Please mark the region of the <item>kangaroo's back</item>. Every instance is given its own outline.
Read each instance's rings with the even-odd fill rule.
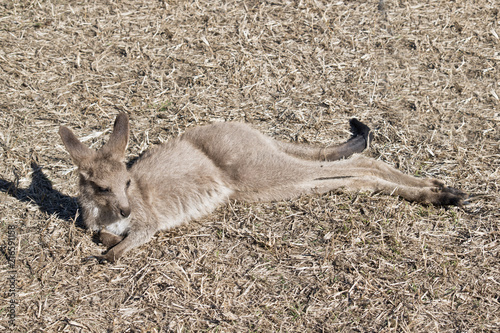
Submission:
[[[276,143],[276,141],[245,124],[239,123],[217,123],[211,125],[195,128],[186,132],[182,138],[204,153],[228,178],[233,189],[238,192],[247,191],[258,191],[282,183],[289,182],[293,179],[300,178],[302,173],[308,172],[302,169],[300,160],[282,151]]]

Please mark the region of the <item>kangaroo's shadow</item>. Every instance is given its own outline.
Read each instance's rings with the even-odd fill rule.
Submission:
[[[28,202],[35,203],[39,207],[41,211],[45,212],[51,215],[55,214],[60,218],[66,221],[73,223],[75,216],[77,215],[78,205],[76,198],[65,195],[53,188],[52,183],[42,171],[42,167],[35,162],[31,162],[31,167],[33,171],[31,184],[26,188],[19,188],[18,179],[12,182],[0,179],[0,191],[8,194],[22,202]],[[79,227],[84,228],[83,220],[79,214],[75,224]]]

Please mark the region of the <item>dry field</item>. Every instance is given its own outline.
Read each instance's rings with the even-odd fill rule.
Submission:
[[[500,15],[496,0],[452,1],[411,0],[364,1],[140,0],[2,0],[0,10],[0,331],[48,332],[499,332],[500,328],[500,146]],[[203,219],[157,235],[153,241],[129,253],[113,266],[81,261],[83,257],[103,251],[90,232],[82,228],[75,197],[77,192],[75,169],[57,134],[59,124],[69,125],[94,148],[106,141],[115,115],[122,110],[131,116],[130,158],[196,125],[223,120],[243,121],[278,139],[324,145],[342,142],[349,136],[348,119],[355,116],[373,127],[376,137],[367,155],[387,162],[410,174],[439,178],[476,196],[464,208],[423,206],[385,195],[328,193],[322,196],[303,196],[297,200],[256,204],[232,202]]]

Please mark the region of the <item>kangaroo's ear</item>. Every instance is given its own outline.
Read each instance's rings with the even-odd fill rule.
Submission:
[[[84,160],[90,158],[93,153],[89,148],[79,141],[79,140],[73,133],[70,129],[64,126],[60,126],[59,134],[67,150],[72,158],[74,163],[78,166],[81,166]]]
[[[129,132],[129,121],[128,117],[126,113],[119,113],[115,121],[114,126],[113,132],[110,137],[109,141],[102,147],[100,151],[104,154],[110,154],[114,157],[120,160],[125,160],[125,152],[128,144]]]

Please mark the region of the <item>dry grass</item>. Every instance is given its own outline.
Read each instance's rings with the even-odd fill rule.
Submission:
[[[163,332],[200,331],[367,332],[498,332],[500,328],[499,142],[500,48],[500,17],[494,1],[203,1],[108,0],[104,1],[5,1],[0,4],[0,241],[2,253],[0,260],[0,328],[34,332]],[[131,156],[184,131],[188,127],[220,119],[248,122],[276,138],[321,144],[337,143],[347,138],[347,120],[355,115],[376,129],[376,139],[367,155],[381,158],[409,173],[440,178],[479,197],[464,209],[427,207],[384,196],[330,194],[291,201],[256,204],[232,203],[206,218],[158,235],[153,241],[126,255],[117,265],[97,265],[80,258],[101,251],[88,232],[78,225],[74,168],[57,135],[58,125],[67,124],[97,147],[105,140],[116,112],[125,111],[131,115]],[[16,326],[9,326],[8,225],[16,227]]]

